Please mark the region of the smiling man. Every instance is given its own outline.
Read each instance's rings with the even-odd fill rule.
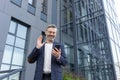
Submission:
[[[42,40],[43,36],[39,36],[36,43],[36,47],[33,49],[31,53],[28,57],[28,62],[30,63],[34,63],[36,60],[36,68],[35,73],[34,80],[63,80],[62,77],[62,67],[60,66],[65,66],[67,62],[65,53],[64,48],[64,46],[63,45],[59,43],[54,41],[55,38],[57,33],[57,29],[55,25],[53,24],[49,25],[48,24],[48,28],[47,26],[45,33],[46,35],[46,39],[45,42],[42,43]],[[59,48],[55,47],[56,45],[60,47]]]

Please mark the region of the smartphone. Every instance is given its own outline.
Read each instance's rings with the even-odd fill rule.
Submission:
[[[42,36],[42,43],[45,42],[46,38],[46,35],[44,31],[41,32]]]
[[[60,45],[55,45],[55,49],[56,47],[59,51],[60,48]]]

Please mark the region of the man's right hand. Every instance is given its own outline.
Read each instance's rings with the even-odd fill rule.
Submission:
[[[40,49],[38,48],[41,48],[44,44],[46,42],[42,43],[42,38],[44,37],[40,36],[39,36],[37,40],[36,47],[36,48]]]

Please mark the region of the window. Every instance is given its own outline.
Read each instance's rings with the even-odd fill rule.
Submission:
[[[73,47],[67,44],[64,45],[65,49],[65,52],[67,57],[68,65],[68,70],[69,68],[71,72],[72,71],[74,70],[74,60]],[[68,56],[69,56],[69,57],[68,58]]]
[[[32,6],[36,6],[36,0],[28,0],[28,3],[32,5]]]
[[[4,52],[2,61],[1,70],[9,70],[14,68],[14,69],[18,68],[22,68],[23,66],[24,54],[25,50],[26,38],[27,34],[26,36],[27,32],[27,26],[23,25],[18,22],[14,21],[11,21],[9,30],[6,41]]]
[[[36,0],[28,0],[28,12],[34,15],[36,10]]]
[[[17,6],[21,6],[22,0],[11,0],[11,2],[17,5]]]
[[[41,19],[45,21],[47,21],[47,10],[48,4],[48,0],[42,0],[42,6],[41,15]]]

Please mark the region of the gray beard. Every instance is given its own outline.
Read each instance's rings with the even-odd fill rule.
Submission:
[[[48,38],[48,40],[51,40],[49,41],[54,42],[55,38]]]

